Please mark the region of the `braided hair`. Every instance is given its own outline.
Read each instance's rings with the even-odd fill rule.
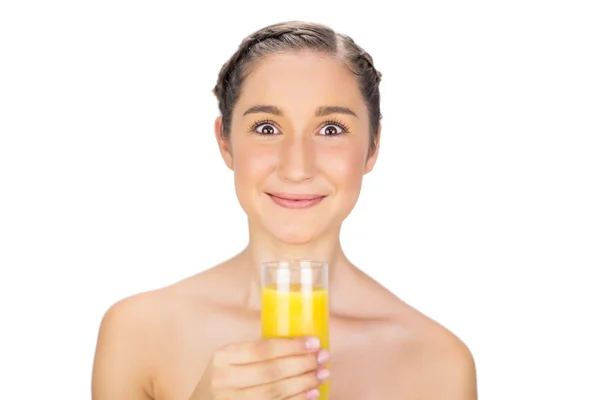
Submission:
[[[239,98],[244,80],[248,75],[253,64],[264,56],[285,51],[294,51],[309,50],[339,58],[357,78],[358,84],[368,109],[370,121],[370,144],[372,151],[377,144],[379,123],[381,117],[379,84],[382,74],[375,68],[372,57],[358,45],[348,36],[334,31],[329,27],[323,24],[299,21],[290,21],[275,24],[265,27],[253,33],[245,38],[231,57],[222,67],[219,73],[217,83],[212,92],[217,98],[223,121],[222,137],[227,138],[230,133],[232,113],[234,107]]]

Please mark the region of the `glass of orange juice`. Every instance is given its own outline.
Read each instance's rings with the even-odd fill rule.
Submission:
[[[313,336],[319,337],[322,348],[330,350],[329,331],[328,264],[324,262],[301,260],[262,262],[262,297],[261,312],[262,338],[284,337]],[[319,400],[329,400],[329,380],[319,387],[320,395]]]

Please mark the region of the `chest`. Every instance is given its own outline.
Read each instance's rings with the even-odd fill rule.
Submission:
[[[355,348],[342,349],[332,352],[331,371],[331,400],[361,400],[365,399],[394,400],[401,399],[405,400],[418,399],[420,393],[418,381],[410,369],[410,363],[394,350],[394,346],[376,345],[372,343]]]
[[[363,329],[339,328],[331,331],[330,400],[352,400],[377,399],[381,400],[418,399],[419,389],[411,375],[410,362],[397,351],[395,344],[376,340]],[[259,338],[256,334],[258,327],[253,324],[244,324],[215,332],[205,331],[189,335],[181,335],[164,346],[165,350],[156,366],[156,376],[154,384],[155,400],[186,400],[194,389],[212,356],[217,349],[230,343],[240,342]]]

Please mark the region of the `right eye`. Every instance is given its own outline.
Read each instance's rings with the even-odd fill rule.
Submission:
[[[271,123],[262,122],[264,123],[259,123],[254,126],[253,129],[257,134],[265,136],[272,135],[280,133],[281,132],[278,132],[276,127]]]

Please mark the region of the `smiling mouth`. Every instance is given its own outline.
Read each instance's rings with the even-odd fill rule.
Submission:
[[[266,193],[271,199],[274,203],[284,208],[291,209],[306,209],[315,206],[321,202],[326,196],[322,195],[308,195],[292,194],[270,193]]]

